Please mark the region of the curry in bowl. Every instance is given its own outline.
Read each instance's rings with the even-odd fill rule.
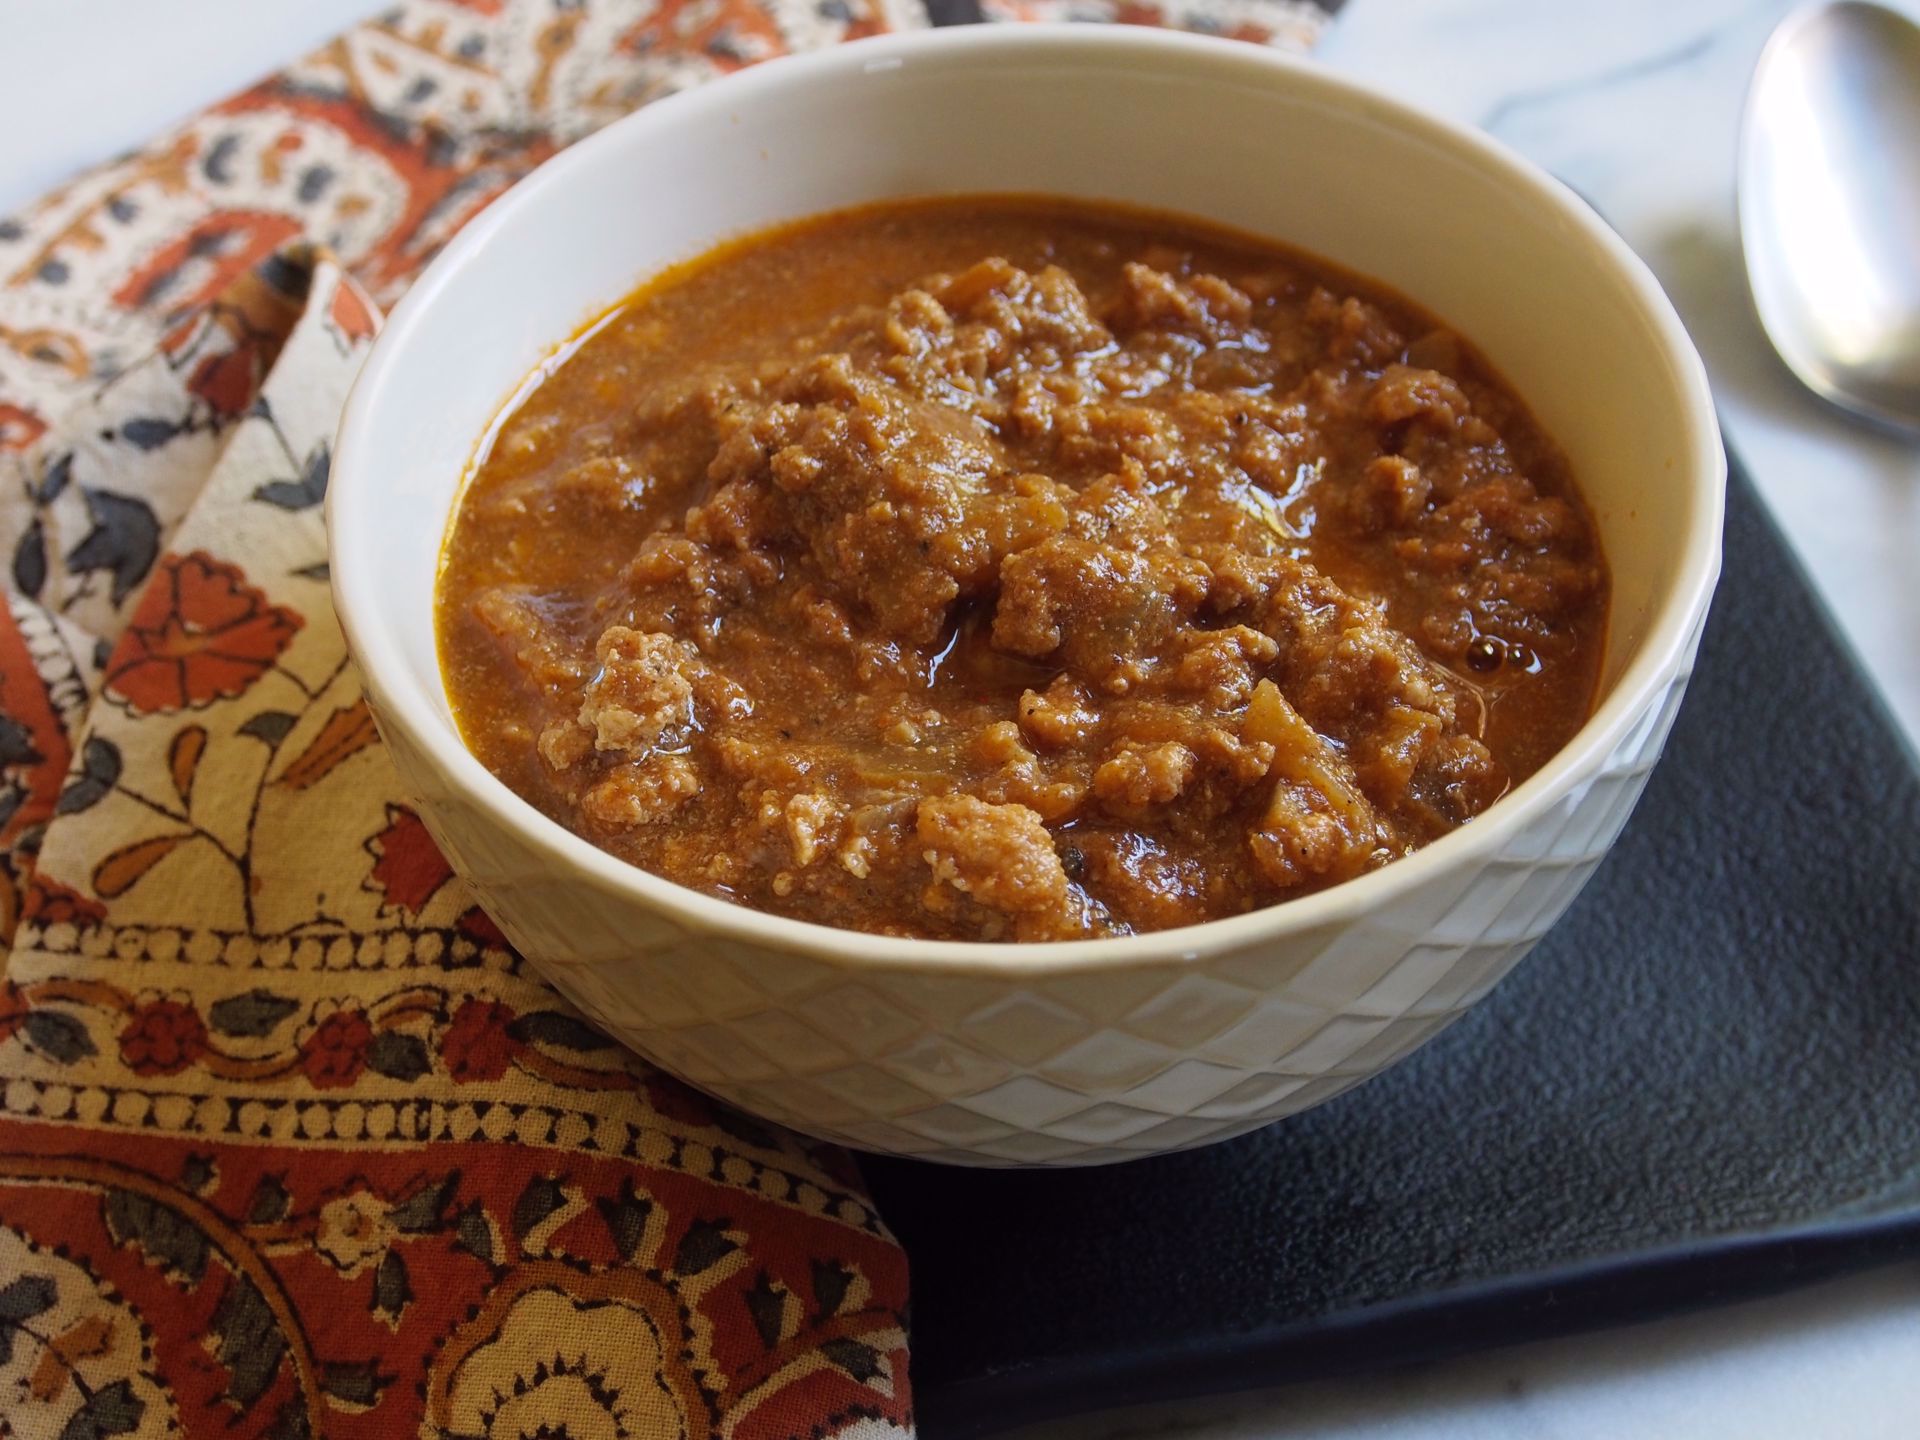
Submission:
[[[1407,300],[1297,251],[1186,220],[1127,209],[1010,196],[875,205],[760,233],[663,273],[588,327],[533,377],[484,442],[451,526],[438,588],[438,628],[447,689],[467,746],[528,802],[610,852],[685,886],[780,915],[885,934],[959,940],[1054,940],[1168,929],[1268,906],[1367,872],[1470,821],[1562,747],[1590,713],[1605,641],[1609,580],[1594,528],[1560,452],[1470,344]]]

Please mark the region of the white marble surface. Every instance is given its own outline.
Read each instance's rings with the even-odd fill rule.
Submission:
[[[1870,434],[1801,393],[1768,350],[1748,307],[1732,217],[1733,155],[1741,98],[1761,42],[1792,0],[1352,0],[1324,47],[1325,61],[1491,131],[1583,190],[1662,276],[1708,361],[1732,438],[1911,738],[1920,738],[1920,449]],[[1920,1265],[1908,1264],[1787,1296],[1593,1336],[1548,1342],[1360,1380],[1321,1383],[1167,1409],[1101,1415],[1043,1432],[1083,1440],[1182,1435],[1201,1440],[1515,1440],[1738,1435],[1747,1440],[1920,1436]],[[129,145],[378,7],[367,0],[175,0],[10,0],[0,12],[0,214],[85,164]]]

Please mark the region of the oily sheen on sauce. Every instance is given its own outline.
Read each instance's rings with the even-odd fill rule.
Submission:
[[[514,791],[604,849],[679,883],[777,914],[906,937],[1042,940],[1164,929],[1271,905],[1372,869],[1470,820],[1562,746],[1589,713],[1601,660],[1609,585],[1596,534],[1562,455],[1472,346],[1407,300],[1296,251],[1171,216],[1024,197],[965,197],[845,211],[733,242],[656,278],[605,315],[502,421],[472,474],[448,537],[437,615],[446,681],[466,744]]]

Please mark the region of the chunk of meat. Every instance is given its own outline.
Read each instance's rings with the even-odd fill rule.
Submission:
[[[846,819],[846,807],[823,793],[807,793],[793,796],[787,801],[783,813],[794,863],[804,868],[838,844]]]
[[[1250,849],[1256,862],[1271,882],[1284,889],[1351,878],[1392,855],[1379,816],[1345,763],[1289,703],[1271,681],[1261,681],[1248,708],[1245,729],[1247,738],[1274,746],[1271,770],[1275,784],[1265,809],[1250,836]]]
[[[1178,799],[1194,777],[1197,765],[1193,752],[1175,740],[1146,745],[1129,742],[1118,746],[1094,773],[1093,792],[1111,811],[1124,816],[1138,816],[1155,807],[1165,806]]]
[[[1079,808],[1086,789],[1074,773],[1055,775],[1027,745],[1020,726],[1012,721],[999,721],[980,731],[971,749],[979,761],[999,768],[981,779],[976,788],[981,798],[997,803],[1019,803],[1035,811],[1048,824],[1058,824],[1070,819]]]
[[[1178,544],[1163,512],[1143,491],[1140,471],[1104,477],[1075,499],[1068,533],[1054,535],[1013,554],[1002,563],[992,630],[993,643],[1005,651],[1037,659],[1054,657],[1069,674],[1111,694],[1126,694],[1148,676],[1169,639],[1206,598],[1210,576],[1206,565]]]
[[[1408,526],[1426,510],[1433,487],[1418,465],[1400,455],[1384,455],[1370,462],[1352,492],[1351,506],[1356,525],[1365,532]]]
[[[1236,625],[1215,630],[1188,630],[1179,637],[1179,659],[1173,682],[1180,691],[1200,697],[1212,709],[1227,710],[1243,707],[1250,698],[1259,673],[1276,658],[1280,650],[1273,638],[1247,625]]]
[[[1252,316],[1252,298],[1219,276],[1204,274],[1182,277],[1134,261],[1122,266],[1120,295],[1115,324],[1122,331],[1156,328],[1182,331],[1214,341],[1243,333]]]
[[[935,388],[974,394],[990,393],[1018,371],[1055,369],[1074,356],[1102,349],[1112,343],[1111,333],[1092,315],[1086,296],[1072,274],[1059,266],[1046,266],[1035,272],[1024,270],[999,257],[989,257],[952,277],[933,282],[931,296],[952,324],[929,326],[919,332],[915,366],[907,373],[929,393]]]
[[[585,688],[579,714],[580,723],[592,730],[596,750],[636,755],[654,749],[664,741],[678,739],[693,722],[693,687],[687,672],[699,663],[698,652],[690,643],[664,634],[636,632],[623,626],[609,626],[594,647],[600,669]]]
[[[1450,428],[1471,413],[1471,403],[1458,382],[1440,372],[1396,364],[1387,367],[1373,386],[1368,403],[1369,414],[1376,422],[1389,425],[1407,421],[1416,421],[1440,429]]]
[[[1289,557],[1272,556],[1240,565],[1241,594],[1251,595],[1245,606],[1257,627],[1275,640],[1279,651],[1272,672],[1288,702],[1312,728],[1337,740],[1372,804],[1390,813],[1411,802],[1418,839],[1426,839],[1482,810],[1508,788],[1506,770],[1466,724],[1481,717],[1477,707],[1464,714],[1454,686],[1405,634],[1393,628],[1382,608],[1347,593],[1314,567]]]
[[[1220,887],[1197,856],[1179,853],[1151,835],[1124,828],[1073,837],[1090,888],[1113,898],[1109,902],[1116,916],[1132,930],[1149,931],[1196,923],[1209,918],[1210,905],[1216,903]]]
[[[1004,563],[992,631],[995,646],[1035,659],[1055,656],[1067,671],[1110,693],[1125,693],[1147,675],[1156,653],[1204,594],[1203,572],[1196,563],[1175,551],[1141,552],[1060,535],[1013,556]]]
[[[1328,357],[1341,364],[1373,367],[1391,364],[1404,349],[1404,340],[1392,321],[1381,308],[1355,296],[1338,297],[1324,287],[1318,287],[1310,297],[1305,313],[1305,319],[1325,336]]]
[[[674,754],[648,756],[642,763],[622,766],[586,790],[580,801],[583,813],[596,824],[611,830],[624,830],[660,822],[675,813],[687,801],[700,792],[701,782],[697,768],[686,756]]]
[[[820,357],[787,377],[768,404],[743,403],[723,420],[721,442],[708,472],[717,491],[687,516],[687,535],[714,547],[793,549],[806,556],[815,585],[855,603],[887,634],[925,643],[938,633],[961,590],[960,578],[934,554],[937,541],[967,526],[969,500],[980,493],[994,467],[985,432],[968,415],[911,395],[872,372],[855,371],[845,353]]]
[[[1019,723],[1023,731],[1037,744],[1052,750],[1079,744],[1098,726],[1100,717],[1086,691],[1068,676],[1062,675],[1055,678],[1043,694],[1029,689],[1023,692],[1019,704]]]
[[[1040,816],[1021,804],[991,804],[965,794],[923,799],[917,811],[916,834],[935,886],[949,888],[986,907],[1014,918],[1022,938],[1034,938],[1068,928],[1074,910],[1069,882],[1049,832]]]
[[[685,627],[708,642],[717,635],[727,614],[737,609],[753,592],[757,580],[769,578],[763,569],[756,577],[755,555],[726,547],[702,543],[682,533],[656,533],[645,538],[626,567],[624,582],[636,590],[636,617],[644,613],[648,628]]]

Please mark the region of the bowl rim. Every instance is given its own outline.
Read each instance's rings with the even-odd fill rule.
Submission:
[[[1186,962],[1337,925],[1390,904],[1457,866],[1486,863],[1545,810],[1596,774],[1685,662],[1718,577],[1726,463],[1705,370],[1678,316],[1647,266],[1579,196],[1542,170],[1479,131],[1405,103],[1319,63],[1239,41],[1141,27],[1020,23],[888,33],[773,60],[649,104],[551,158],[499,197],[439,254],[393,310],[353,384],[337,432],[326,510],[332,590],[339,622],[380,720],[404,732],[416,750],[493,824],[510,829],[555,868],[666,917],[692,935],[799,954],[848,970],[886,969],[1030,976]],[[373,594],[374,575],[345,542],[374,510],[370,428],[374,394],[405,361],[407,342],[450,279],[492,237],[602,152],[640,144],[654,133],[724,117],[726,111],[845,74],[903,62],[978,65],[1012,52],[1152,66],[1171,62],[1221,81],[1296,87],[1330,104],[1445,148],[1549,206],[1624,281],[1680,387],[1686,430],[1676,478],[1691,492],[1681,563],[1662,590],[1638,653],[1580,729],[1545,765],[1471,822],[1376,871],[1246,914],[1145,934],[1044,942],[954,941],[892,937],[779,916],[703,894],[615,857],[545,815],[485,768],[410,676]]]

